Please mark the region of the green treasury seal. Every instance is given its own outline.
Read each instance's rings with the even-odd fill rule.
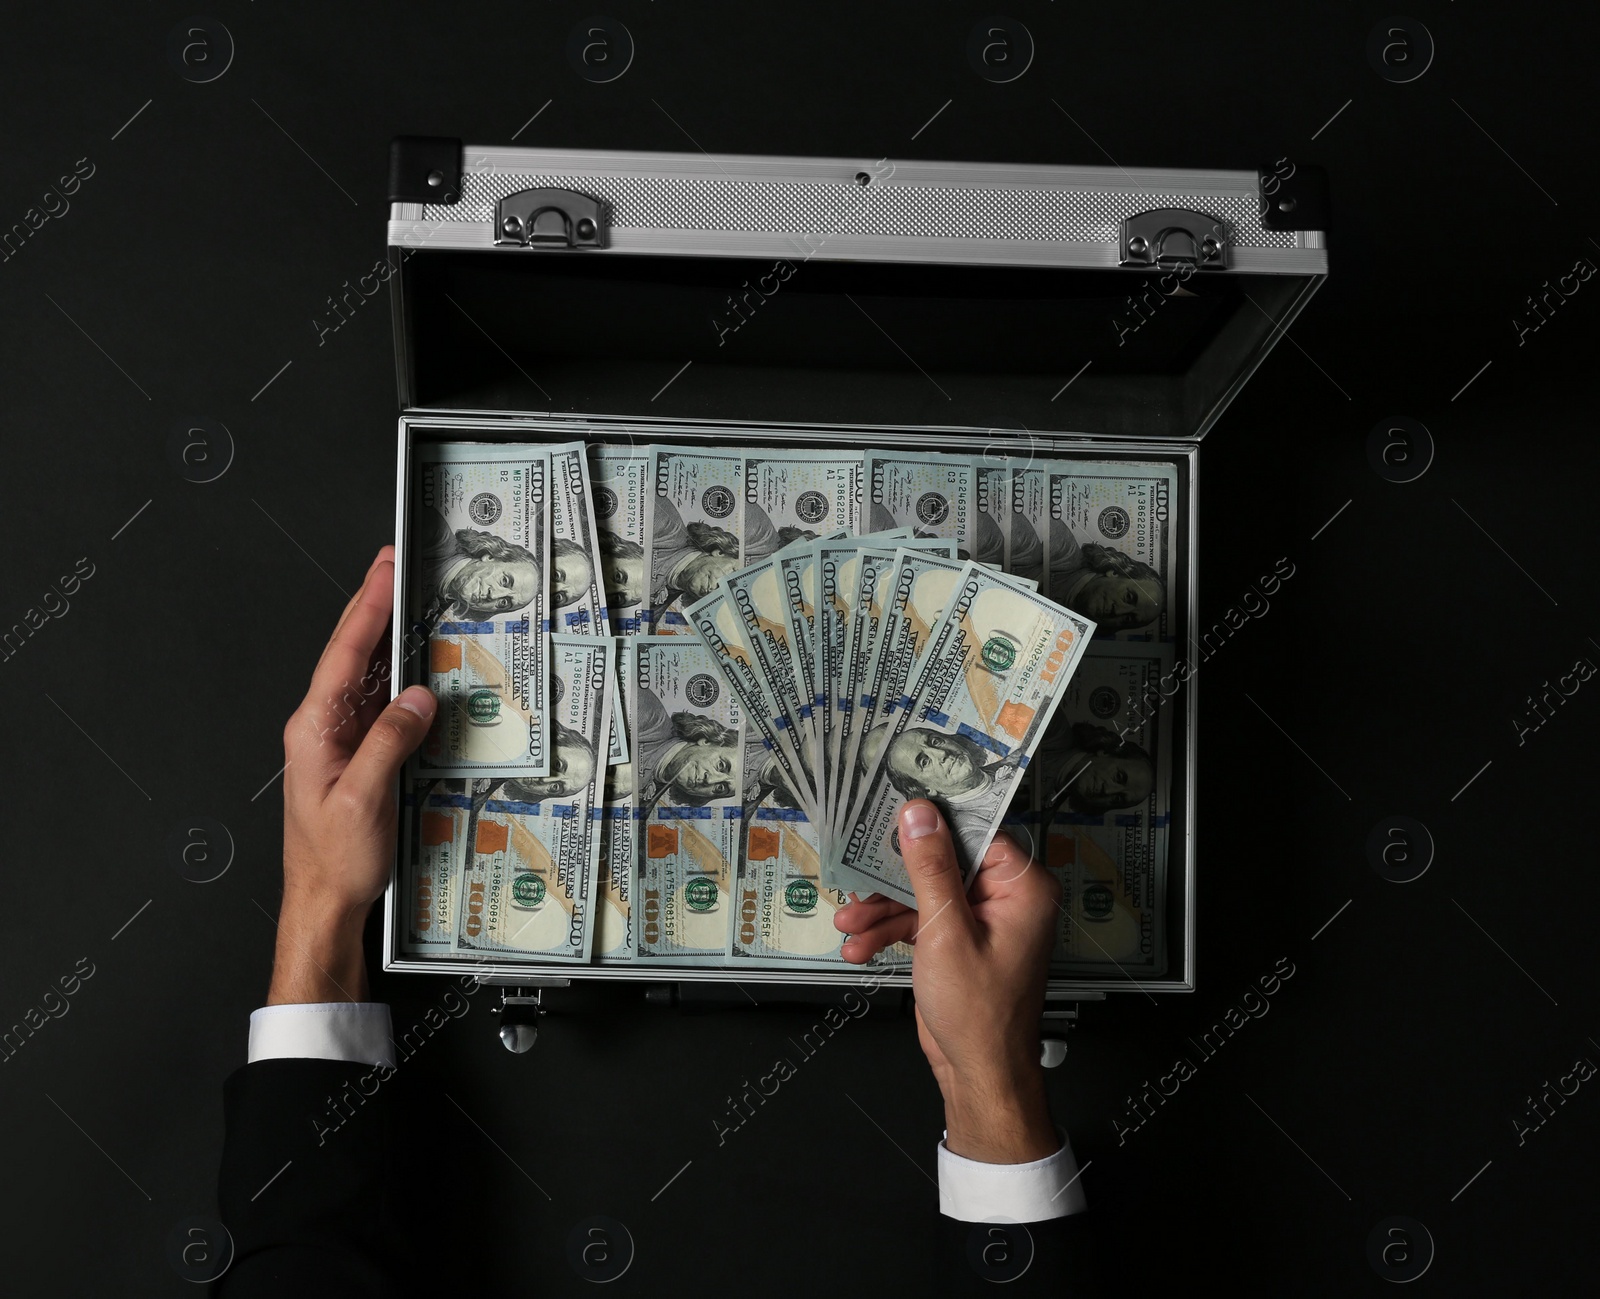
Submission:
[[[466,708],[468,719],[473,725],[486,726],[498,724],[501,705],[501,701],[497,693],[489,689],[480,688],[471,692],[466,700]]]
[[[803,915],[816,909],[819,895],[816,886],[808,879],[794,879],[785,886],[784,894],[786,909],[797,915]]]
[[[1017,643],[1008,636],[1001,634],[991,636],[981,647],[981,659],[984,667],[995,673],[1008,671],[1015,663],[1017,652]]]
[[[684,890],[685,901],[691,910],[698,912],[711,911],[716,905],[718,894],[717,886],[708,878],[701,876],[689,881]]]
[[[1110,887],[1098,883],[1087,886],[1083,891],[1081,899],[1084,918],[1093,921],[1104,921],[1111,918],[1114,907],[1114,895]]]

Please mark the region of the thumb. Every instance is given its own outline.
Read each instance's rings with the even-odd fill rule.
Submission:
[[[907,803],[899,814],[899,832],[901,851],[916,898],[920,927],[931,923],[936,916],[942,915],[964,926],[970,926],[972,920],[964,883],[949,829],[937,807],[929,801],[919,799]]]
[[[412,686],[401,692],[373,722],[339,780],[362,805],[376,807],[390,795],[402,764],[418,747],[427,733],[437,706],[432,692],[423,686]]]

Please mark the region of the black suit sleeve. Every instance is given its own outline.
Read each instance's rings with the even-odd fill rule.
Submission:
[[[231,1074],[225,1085],[225,1135],[219,1180],[219,1211],[235,1246],[232,1264],[213,1289],[214,1299],[245,1299],[291,1295],[296,1299],[389,1297],[401,1293],[389,1272],[403,1255],[394,1236],[390,1203],[393,1103],[383,1070],[366,1065],[315,1059],[276,1059],[253,1062]]]
[[[942,1216],[939,1221],[940,1244],[937,1294],[952,1296],[996,1295],[995,1284],[1003,1284],[1005,1296],[1047,1295],[1054,1299],[1096,1299],[1109,1293],[1098,1270],[1094,1244],[1094,1215],[1089,1209],[1069,1216],[1028,1224],[969,1223]]]

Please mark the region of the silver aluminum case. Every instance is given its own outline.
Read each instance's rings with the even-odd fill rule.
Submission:
[[[1233,271],[1311,277],[1256,352],[1187,437],[1161,440],[1095,435],[1094,430],[1016,430],[1019,441],[1038,455],[1173,460],[1187,478],[1183,607],[1187,644],[1198,643],[1199,441],[1291,324],[1328,271],[1325,239],[1321,231],[1276,232],[1261,226],[1257,173],[929,162],[583,151],[468,147],[464,151],[461,200],[455,205],[392,204],[387,239],[392,249],[504,251],[545,257],[545,250],[495,248],[494,207],[504,195],[541,186],[581,189],[613,204],[607,256],[787,257],[811,231],[827,259],[1117,269],[1119,221],[1148,209],[1189,206],[1222,215],[1230,224]],[[995,427],[932,425],[877,426],[641,417],[634,412],[548,413],[403,406],[398,429],[396,606],[407,588],[412,457],[418,429],[454,430],[483,439],[486,424],[500,425],[505,440],[695,441],[734,430],[752,440],[880,445],[980,452],[997,437]],[[399,954],[398,860],[385,896],[383,954],[385,971],[476,975],[481,982],[521,986],[572,980],[848,986],[861,983],[867,972],[730,969],[673,964],[490,963]],[[1191,673],[1181,694],[1184,719],[1183,824],[1170,827],[1168,886],[1182,888],[1182,961],[1159,979],[1053,977],[1046,992],[1050,1002],[1103,999],[1108,992],[1190,992],[1196,980],[1196,795],[1197,680]],[[1001,190],[1033,214],[1040,237],[1007,237],[993,198]],[[391,277],[401,398],[413,391],[405,343],[402,276]],[[848,212],[846,199],[875,184],[876,213]],[[404,629],[396,620],[392,663],[405,659]],[[910,987],[910,971],[875,976],[885,985]]]

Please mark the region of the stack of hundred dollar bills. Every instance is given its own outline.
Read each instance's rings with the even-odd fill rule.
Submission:
[[[471,961],[616,963],[808,970],[844,969],[833,913],[855,893],[915,902],[898,846],[897,812],[910,798],[930,798],[942,808],[969,879],[998,830],[1016,836],[1064,885],[1052,970],[1062,974],[1148,977],[1165,971],[1163,924],[1172,718],[1159,687],[1173,667],[1176,470],[1166,463],[986,459],[924,451],[461,442],[429,445],[419,452],[408,542],[407,681],[425,681],[441,701],[435,726],[407,771],[399,894],[402,954]],[[911,952],[897,946],[877,961],[903,966]]]

